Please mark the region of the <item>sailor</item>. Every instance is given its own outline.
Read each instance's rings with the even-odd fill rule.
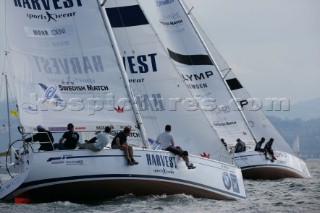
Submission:
[[[263,143],[265,142],[265,138],[263,136],[259,142],[258,141],[255,147],[254,151],[263,152],[265,151],[263,150],[265,149],[261,148]]]
[[[127,165],[135,165],[139,163],[133,159],[133,151],[132,146],[128,145],[127,141],[127,137],[128,137],[131,131],[131,128],[129,127],[125,127],[123,131],[119,132],[114,138],[112,142],[111,147],[113,149],[120,149],[124,151],[125,152],[125,156],[127,160]]]
[[[193,164],[189,162],[188,153],[187,151],[181,149],[180,147],[176,146],[175,145],[173,137],[170,132],[171,132],[171,125],[166,125],[165,127],[165,131],[158,136],[155,143],[157,143],[161,145],[163,150],[169,151],[170,152],[176,155],[179,155],[185,162],[188,169],[192,169],[196,168]]]
[[[47,151],[52,151],[53,149],[53,145],[54,139],[51,132],[47,130],[43,127],[40,125],[38,125],[37,128],[38,133],[37,133],[32,136],[28,138],[24,139],[24,141],[29,142],[36,142],[36,141],[40,142],[40,146],[38,150]]]
[[[275,155],[274,157],[274,152],[272,148],[273,143],[274,139],[272,138],[270,138],[270,139],[266,144],[264,148],[264,152],[266,159],[270,159],[267,157],[268,152],[272,157],[271,162],[275,162],[273,161],[276,160]]]
[[[54,144],[54,148],[61,149],[59,150],[75,149],[80,138],[78,133],[74,131],[74,125],[71,123],[70,122],[67,126],[67,131],[62,136],[59,141],[59,144]]]
[[[237,143],[235,147],[235,153],[243,152],[246,151],[246,147],[245,143],[238,138],[236,141],[237,141]]]
[[[96,136],[94,137],[82,144],[78,143],[78,147],[81,148],[87,149],[97,152],[95,151],[100,151],[105,147],[106,147],[110,140],[109,135],[111,128],[108,126],[106,126],[103,132],[96,132]]]

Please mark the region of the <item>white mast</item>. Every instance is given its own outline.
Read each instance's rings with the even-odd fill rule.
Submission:
[[[250,133],[255,141],[256,139],[256,138],[249,125],[247,120],[244,115],[239,105],[238,104],[236,99],[231,91],[230,91],[228,86],[225,80],[224,79],[220,69],[214,58],[209,50],[206,45],[202,37],[195,26],[195,25],[192,20],[189,16],[189,12],[190,13],[192,9],[188,12],[185,7],[181,0],[178,0],[179,3],[183,9],[186,14],[187,17],[201,42],[206,51],[214,65],[217,69],[220,76],[229,93],[234,101],[236,105],[250,132]]]
[[[8,86],[7,76],[8,75],[4,74],[5,78],[5,82],[6,94],[6,100],[7,110],[7,114],[8,130],[9,130],[8,133],[9,145],[11,141],[11,125],[9,111],[9,105]]]
[[[108,18],[104,10],[103,9],[104,4],[108,1],[107,0],[103,0],[102,4],[100,1],[101,0],[97,0],[98,5],[106,28],[110,38],[116,57],[125,85],[128,94],[134,111],[135,117],[138,123],[140,130],[144,146],[148,148],[150,148],[149,144],[147,141],[147,136],[145,130],[136,102],[132,93],[128,79],[127,73],[126,72],[122,61],[122,57],[119,51],[117,43]]]

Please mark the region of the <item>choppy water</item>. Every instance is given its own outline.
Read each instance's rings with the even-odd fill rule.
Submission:
[[[320,159],[316,160],[307,160],[306,162],[312,177],[311,179],[285,179],[274,181],[261,181],[245,180],[247,199],[239,201],[218,201],[207,199],[199,199],[184,195],[162,196],[156,196],[136,197],[132,195],[123,196],[112,200],[106,201],[102,203],[89,205],[87,204],[79,204],[67,202],[58,202],[38,204],[16,204],[0,203],[0,212],[21,212],[25,213],[46,212],[93,212],[97,213],[104,212],[170,212],[185,212],[191,212],[195,213],[200,212],[281,212],[320,212]]]

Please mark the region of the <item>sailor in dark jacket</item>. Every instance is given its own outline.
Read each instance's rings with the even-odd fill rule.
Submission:
[[[273,143],[274,139],[272,138],[270,138],[270,139],[266,144],[264,148],[264,152],[266,159],[270,159],[267,157],[268,152],[272,157],[271,161],[274,162],[272,161],[276,160],[275,155],[274,157],[274,152],[272,148]]]
[[[258,141],[255,147],[254,151],[263,152],[265,151],[263,150],[265,149],[261,148],[263,143],[265,142],[265,138],[263,136],[259,142]]]
[[[235,141],[237,141],[237,143],[235,147],[235,153],[243,152],[246,151],[246,146],[244,142],[242,142],[239,138]]]
[[[47,130],[40,125],[38,125],[37,128],[38,133],[37,133],[32,136],[28,138],[24,139],[24,141],[29,142],[40,142],[40,146],[38,150],[48,151],[52,151],[53,149],[53,145],[54,139],[51,132]]]

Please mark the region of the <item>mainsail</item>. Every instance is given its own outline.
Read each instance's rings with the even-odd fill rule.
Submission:
[[[196,100],[190,90],[183,81],[178,71],[170,59],[166,50],[163,46],[140,6],[136,0],[108,0],[106,6],[106,12],[108,16],[115,34],[117,42],[123,58],[123,62],[130,79],[129,80],[139,108],[146,130],[151,141],[155,140],[159,133],[163,131],[166,124],[172,125],[176,143],[186,149],[191,153],[217,159],[220,158],[220,154],[227,154],[209,120],[200,108],[198,100]]]
[[[32,132],[39,123],[52,131],[64,131],[67,123],[73,123],[78,131],[102,130],[105,125],[112,125],[117,131],[127,125],[132,126],[137,131],[134,138],[136,145],[142,141],[137,128],[137,124],[119,68],[114,51],[103,21],[96,1],[84,2],[79,0],[64,2],[47,1],[33,2],[27,1],[23,3],[16,1],[6,4],[7,18],[7,28],[9,53],[12,63],[12,68],[15,85],[19,85],[16,89],[21,122],[27,132]],[[17,19],[21,20],[15,23]]]
[[[267,140],[271,137],[275,139],[273,146],[275,150],[283,151],[287,152],[291,154],[295,154],[290,146],[276,129],[265,115],[262,110],[262,105],[260,101],[252,97],[248,91],[242,85],[239,79],[237,78],[232,69],[223,58],[217,50],[206,34],[198,23],[192,12],[188,15],[193,21],[196,25],[198,30],[205,42],[215,60],[216,64],[222,75],[234,97],[237,101],[241,108],[241,110],[247,121],[248,125],[254,136],[257,142],[264,136]]]
[[[157,26],[159,30],[157,32],[168,52],[170,57],[185,83],[199,103],[210,101],[211,105],[203,107],[203,111],[218,134],[220,138],[224,138],[230,146],[235,145],[237,137],[250,144],[254,144],[254,140],[249,128],[247,126],[237,104],[228,89],[226,84],[222,79],[221,74],[216,66],[214,61],[199,35],[189,19],[180,1],[155,1],[155,8],[152,13],[156,18],[158,22]]]

